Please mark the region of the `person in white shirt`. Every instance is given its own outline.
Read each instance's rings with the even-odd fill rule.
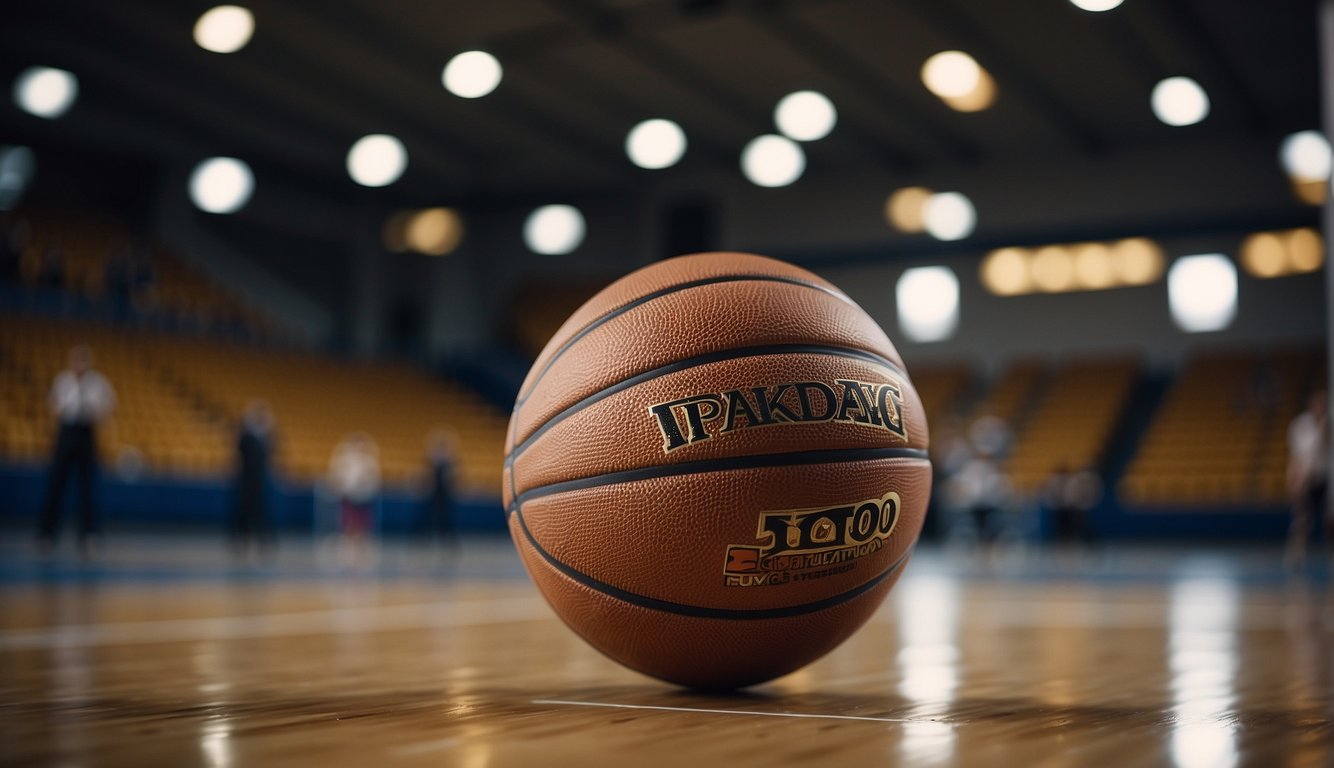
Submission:
[[[1300,414],[1291,422],[1288,433],[1289,459],[1287,474],[1287,485],[1292,504],[1293,516],[1285,558],[1286,565],[1291,569],[1304,562],[1309,534],[1316,516],[1323,518],[1327,543],[1334,532],[1334,519],[1331,519],[1327,496],[1330,455],[1330,426],[1326,392],[1318,391],[1311,396],[1307,410]]]
[[[79,492],[79,522],[78,535],[81,549],[86,552],[90,536],[97,532],[96,503],[93,491],[93,481],[97,467],[96,428],[110,415],[116,404],[115,392],[106,377],[92,368],[92,352],[86,345],[79,345],[70,350],[68,368],[56,376],[50,394],[50,406],[59,424],[45,501],[39,524],[38,539],[43,548],[49,549],[55,543],[64,491],[70,474],[75,473]]]
[[[372,438],[364,432],[354,432],[345,436],[335,448],[330,460],[328,479],[329,486],[339,500],[339,514],[342,536],[341,549],[343,559],[354,565],[366,564],[373,556],[370,550],[370,542],[375,526],[375,505],[380,493],[381,479],[378,448]]]

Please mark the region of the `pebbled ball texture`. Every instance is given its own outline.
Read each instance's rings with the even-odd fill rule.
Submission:
[[[763,256],[712,252],[672,259],[635,271],[599,292],[565,322],[535,362],[516,401],[506,444],[504,499],[513,538],[529,573],[561,619],[598,650],[629,667],[667,681],[704,689],[729,689],[759,683],[797,669],[833,649],[866,621],[896,582],[920,533],[930,489],[928,431],[922,404],[893,345],[876,323],[838,289],[805,270]]]

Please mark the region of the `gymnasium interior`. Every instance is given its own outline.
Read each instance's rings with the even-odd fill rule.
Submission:
[[[1329,472],[1329,416],[1321,410],[1330,374],[1327,245],[1334,89],[1334,3],[1303,0],[764,0],[242,1],[244,5],[53,0],[0,10],[0,496],[0,762],[9,765],[683,765],[1011,765],[1316,766],[1334,764],[1334,554],[1327,500],[1293,478],[1298,422],[1322,423],[1321,489]],[[795,264],[838,287],[881,326],[899,352],[929,428],[933,484],[919,543],[886,601],[846,643],[798,671],[738,692],[693,691],[628,670],[588,645],[553,613],[516,553],[502,496],[511,412],[533,365],[579,307],[619,277],[685,253],[757,253]],[[78,478],[52,475],[67,427],[52,395],[78,347],[114,390],[114,407],[93,429],[92,524],[84,527]],[[238,535],[243,480],[237,442],[258,402],[269,415],[261,516]],[[368,445],[374,469],[363,522],[349,532],[338,472],[343,452]],[[447,442],[447,524],[431,516],[440,494],[433,450]]]

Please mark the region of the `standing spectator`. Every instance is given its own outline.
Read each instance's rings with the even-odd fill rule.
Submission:
[[[436,429],[428,436],[427,447],[428,470],[425,501],[422,511],[422,523],[420,527],[426,541],[444,543],[452,551],[456,549],[456,527],[454,490],[457,435],[450,429]]]
[[[329,485],[339,503],[339,523],[342,536],[340,549],[344,560],[353,566],[362,564],[370,558],[370,539],[374,525],[375,505],[379,497],[381,478],[377,446],[369,435],[363,432],[353,432],[344,437],[334,449],[329,466]]]
[[[115,393],[107,379],[100,373],[92,369],[92,352],[86,345],[79,345],[70,350],[68,368],[57,375],[50,393],[50,405],[59,423],[46,498],[39,524],[38,539],[41,547],[48,552],[55,544],[65,484],[71,471],[75,473],[79,488],[79,546],[85,556],[89,553],[89,537],[98,532],[93,487],[97,465],[96,428],[114,409],[116,401]]]
[[[1289,462],[1287,474],[1288,490],[1292,505],[1292,518],[1284,564],[1290,569],[1295,569],[1304,562],[1311,528],[1317,515],[1323,518],[1327,547],[1331,546],[1334,524],[1330,517],[1327,495],[1330,454],[1330,428],[1326,392],[1317,390],[1310,398],[1307,410],[1297,416],[1289,426]]]
[[[267,498],[270,482],[270,467],[273,448],[273,434],[274,418],[269,405],[264,400],[252,400],[247,406],[242,417],[237,447],[238,458],[232,529],[231,533],[236,554],[243,555],[253,545],[264,551],[272,542],[272,530],[267,507]]]

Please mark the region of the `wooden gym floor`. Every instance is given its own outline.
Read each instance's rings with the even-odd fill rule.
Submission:
[[[219,544],[193,539],[115,541],[93,566],[65,557],[42,563],[29,552],[27,538],[8,534],[0,543],[0,758],[5,765],[239,766],[276,765],[586,766],[964,765],[1043,766],[1322,766],[1334,764],[1334,617],[1321,562],[1302,579],[1284,579],[1276,551],[1114,550],[1102,553],[1003,553],[988,567],[964,566],[977,558],[922,549],[882,611],[843,647],[807,669],[743,694],[704,697],[630,673],[597,655],[558,623],[524,576],[506,540],[477,540],[443,564],[427,550],[386,549],[374,569],[338,567],[319,549],[286,544],[274,563],[255,567],[233,566]]]

